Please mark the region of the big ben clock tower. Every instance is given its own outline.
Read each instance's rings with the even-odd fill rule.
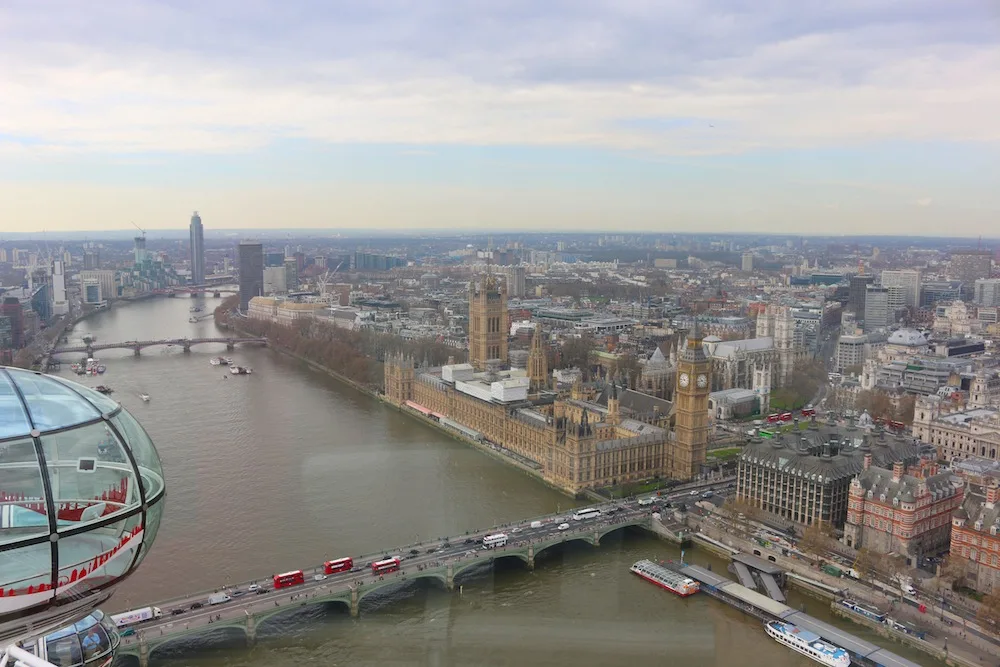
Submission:
[[[688,335],[686,344],[678,359],[677,382],[675,393],[676,410],[675,433],[670,473],[673,478],[688,480],[696,476],[705,462],[709,429],[708,406],[711,383],[711,360],[705,355],[698,323],[696,318],[693,329]]]

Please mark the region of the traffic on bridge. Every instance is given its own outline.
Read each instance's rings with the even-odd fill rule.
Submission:
[[[309,604],[338,601],[350,606],[353,615],[361,598],[374,591],[417,578],[437,578],[451,588],[454,576],[468,568],[490,563],[497,557],[517,557],[533,567],[535,555],[545,549],[570,540],[584,540],[596,544],[600,536],[628,526],[649,528],[657,513],[682,501],[694,501],[730,483],[724,480],[660,496],[648,496],[592,505],[589,512],[579,509],[470,532],[466,534],[354,557],[332,552],[329,563],[349,558],[350,568],[340,572],[332,572],[324,565],[278,574],[156,603],[136,623],[122,623],[123,648],[144,643],[149,648],[182,635],[199,633],[222,625],[247,627],[248,636],[254,621]],[[503,534],[502,543],[493,548],[484,548],[483,537]],[[386,563],[387,571],[378,574],[372,566],[397,558],[399,563]],[[128,620],[127,613],[115,616]]]
[[[238,344],[254,344],[267,345],[267,339],[262,337],[206,337],[204,338],[181,338],[117,342],[96,344],[92,343],[84,346],[64,347],[53,349],[50,354],[54,356],[59,354],[70,353],[84,353],[91,355],[97,351],[112,349],[131,349],[138,356],[143,348],[155,346],[174,346],[181,347],[188,352],[192,346],[203,344],[225,344],[227,348],[231,350]]]

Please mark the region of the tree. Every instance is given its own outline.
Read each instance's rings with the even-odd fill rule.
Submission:
[[[966,575],[966,563],[961,557],[957,557],[949,554],[939,566],[938,575],[949,582],[952,589],[963,585]]]
[[[854,570],[860,579],[870,581],[874,579],[876,572],[876,566],[877,554],[873,553],[870,549],[864,547],[858,550],[853,566]]]
[[[752,522],[758,515],[758,511],[756,507],[747,500],[732,496],[724,503],[723,508],[728,514],[733,525],[742,538],[748,538],[754,531]]]
[[[912,424],[914,416],[916,397],[913,395],[906,395],[899,400],[894,410],[894,416],[895,420],[908,425]]]
[[[585,377],[589,374],[590,356],[595,346],[594,342],[591,338],[585,337],[568,339],[562,344],[561,367],[566,368],[576,367],[581,369],[584,373]]]
[[[1000,592],[993,592],[985,597],[977,613],[977,619],[981,625],[995,629],[1000,625]]]
[[[818,555],[822,554],[829,549],[834,538],[831,528],[827,522],[816,521],[805,529],[798,543],[799,550],[807,554],[814,554]]]
[[[891,583],[898,588],[900,583],[897,579],[907,570],[905,556],[890,553],[881,555],[877,560],[877,565],[878,569],[885,573]]]

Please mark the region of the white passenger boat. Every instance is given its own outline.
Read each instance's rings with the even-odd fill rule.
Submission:
[[[780,621],[770,621],[765,624],[765,630],[768,635],[780,643],[798,652],[815,661],[830,667],[850,667],[851,659],[848,651],[838,646],[823,641],[817,634],[794,625]]]

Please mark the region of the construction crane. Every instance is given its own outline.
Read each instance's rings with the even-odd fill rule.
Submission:
[[[134,221],[130,221],[131,224],[142,233],[142,238],[145,239],[146,233],[146,231],[137,225]]]
[[[318,290],[321,297],[326,297],[326,289],[331,277],[338,272],[345,262],[341,261],[332,271],[327,271],[317,279]]]

